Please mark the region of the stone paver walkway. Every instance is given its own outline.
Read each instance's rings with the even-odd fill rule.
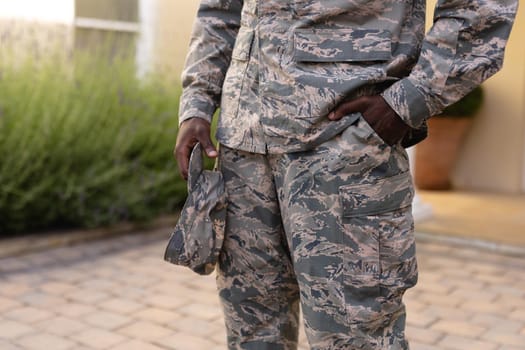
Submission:
[[[223,323],[213,276],[202,277],[163,261],[162,256],[169,229],[151,233],[126,236],[61,248],[0,260],[0,350],[37,349],[53,350],[70,349],[157,350],[161,349],[194,350],[226,349]],[[525,350],[525,259],[499,255],[485,251],[420,241],[418,248],[420,271],[420,283],[406,297],[408,313],[408,334],[413,350],[455,349],[460,350]],[[301,349],[308,349],[302,335]]]

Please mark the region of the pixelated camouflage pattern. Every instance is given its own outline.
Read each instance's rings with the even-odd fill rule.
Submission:
[[[214,111],[220,106],[221,110],[217,137],[220,142],[232,148],[261,153],[280,153],[311,149],[339,133],[351,124],[351,117],[336,122],[330,121],[325,116],[344,100],[365,94],[381,94],[395,111],[413,128],[425,130],[425,120],[460,98],[477,85],[500,69],[505,47],[517,6],[517,0],[439,0],[435,9],[434,24],[428,35],[424,36],[425,0],[243,0],[201,0],[183,80],[184,92],[181,100],[180,121],[194,117],[211,120]],[[422,134],[414,131],[409,136]]]
[[[219,258],[217,279],[226,319],[229,349],[297,349],[298,305],[300,300],[309,344],[312,350],[390,350],[409,349],[404,335],[405,310],[402,300],[403,292],[417,283],[417,273],[411,204],[414,192],[406,153],[400,145],[391,147],[384,143],[360,115],[353,115],[353,123],[339,135],[309,151],[263,155],[222,147],[220,156],[228,197],[227,225],[223,250]]]
[[[217,171],[204,170],[202,148],[198,143],[192,151],[189,165],[188,188],[188,196],[175,228],[169,239],[165,252],[164,259],[169,262],[174,264],[188,267],[199,274],[206,275],[212,273],[215,269],[216,264],[224,239],[226,208],[227,201],[223,177],[221,172]]]

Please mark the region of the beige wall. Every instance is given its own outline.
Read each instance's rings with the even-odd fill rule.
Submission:
[[[195,17],[199,2],[196,0],[157,0],[157,9],[155,34],[158,39],[155,43],[154,52],[154,63],[157,68],[165,69],[178,77],[183,67],[184,62],[188,46],[193,22]]]
[[[502,71],[484,83],[486,100],[483,109],[476,118],[473,128],[467,138],[453,176],[455,186],[460,189],[514,193],[525,192],[525,39],[525,6],[521,6],[506,52],[505,63]],[[155,54],[159,65],[168,67],[178,74],[182,68],[187,47],[192,24],[197,8],[198,0],[175,1],[171,0],[158,0],[159,4],[158,32],[161,38],[156,45]],[[435,1],[431,0],[429,4],[429,15],[433,8]]]

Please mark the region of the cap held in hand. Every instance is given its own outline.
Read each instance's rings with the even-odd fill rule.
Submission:
[[[163,259],[174,264],[188,267],[199,274],[206,275],[213,272],[223,243],[227,203],[223,177],[220,171],[203,170],[203,153],[201,145],[197,144],[190,155],[188,182],[188,196],[174,231],[171,235]]]

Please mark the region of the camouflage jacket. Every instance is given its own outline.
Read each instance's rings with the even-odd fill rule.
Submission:
[[[517,0],[439,0],[436,6],[432,29],[425,35],[425,0],[201,0],[184,72],[179,122],[195,117],[211,120],[216,108],[221,107],[216,137],[219,142],[233,148],[260,153],[278,153],[306,150],[332,137],[355,121],[355,116],[348,116],[338,121],[329,121],[325,116],[343,100],[366,94],[381,94],[392,108],[415,130],[424,129],[428,118],[459,99],[501,68],[505,46],[517,8]]]

